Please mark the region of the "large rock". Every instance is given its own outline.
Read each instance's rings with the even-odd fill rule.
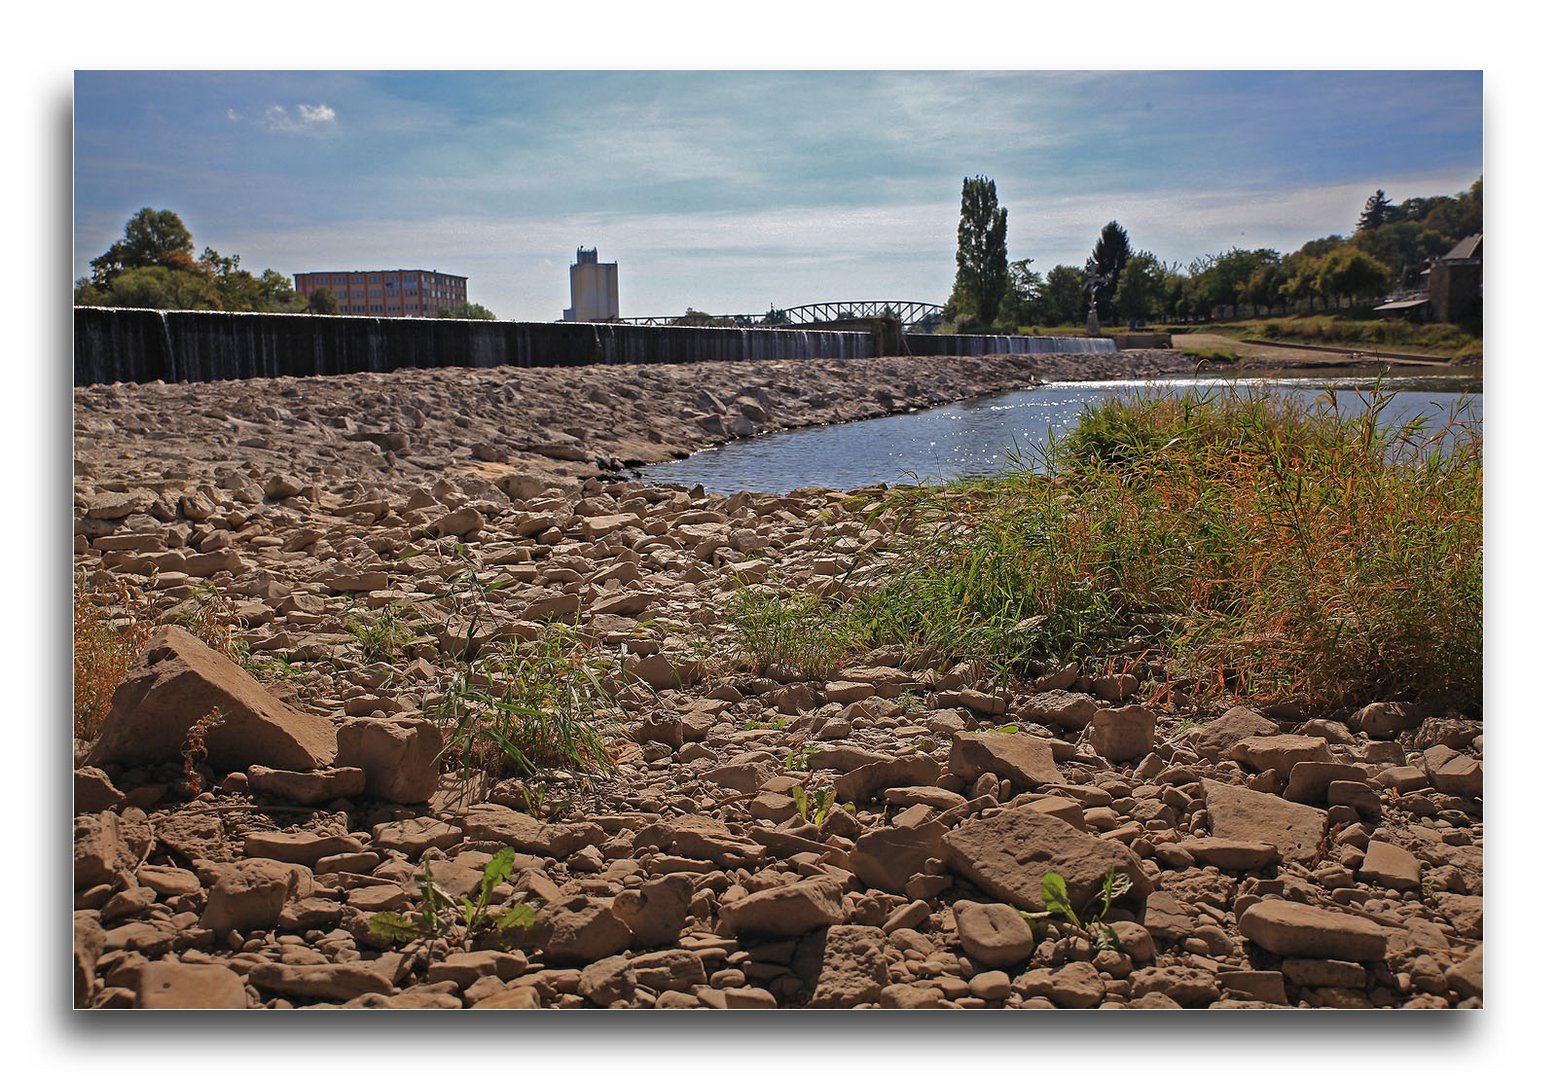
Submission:
[[[1101,756],[1114,763],[1137,760],[1151,751],[1155,738],[1156,712],[1141,705],[1126,705],[1116,708],[1099,709],[1095,712],[1089,728],[1089,739],[1094,750]]]
[[[1154,888],[1136,854],[1124,845],[1081,831],[1052,815],[1026,806],[1010,809],[964,823],[945,836],[949,867],[993,897],[1030,911],[1043,911],[1042,879],[1046,872],[1057,872],[1066,880],[1069,897],[1079,911],[1096,897],[1110,868],[1130,876],[1129,900],[1143,900]]]
[[[133,810],[137,818],[123,817],[111,811],[76,817],[74,824],[74,887],[79,890],[114,882],[121,872],[133,872],[148,855],[152,844],[152,832],[141,811]]]
[[[1217,839],[1274,844],[1284,860],[1310,865],[1319,857],[1326,833],[1327,818],[1324,811],[1246,788],[1205,780],[1203,786],[1212,835]]]
[[[1029,790],[1045,784],[1065,784],[1065,778],[1056,766],[1052,750],[1046,740],[1018,733],[958,733],[952,735],[949,770],[959,778],[970,784],[986,771],[1010,782],[1018,790]]]
[[[337,729],[338,751],[336,761],[337,766],[360,768],[366,775],[366,796],[392,803],[413,804],[427,802],[438,787],[441,771],[438,755],[443,747],[443,736],[431,721],[418,718],[399,717],[390,719],[362,718],[350,720]]]
[[[721,907],[718,926],[721,933],[737,936],[774,937],[793,937],[843,922],[842,883],[831,875],[819,875],[797,883],[758,891]]]
[[[1283,900],[1270,899],[1258,902],[1246,909],[1238,924],[1240,933],[1261,947],[1280,956],[1308,957],[1354,961],[1365,963],[1384,959],[1390,935],[1388,930],[1365,918]]]
[[[1357,872],[1358,878],[1363,881],[1403,891],[1421,888],[1422,863],[1406,849],[1374,838],[1369,842],[1363,863]]]
[[[144,659],[116,690],[100,736],[89,753],[85,765],[136,764],[179,760],[191,727],[216,710],[221,716],[204,734],[208,765],[218,771],[239,771],[256,764],[291,770],[310,770],[330,765],[336,753],[335,727],[329,720],[300,713],[282,704],[237,665],[180,627],[164,627],[151,638]]]
[[[1201,730],[1194,738],[1195,751],[1202,757],[1212,762],[1223,760],[1233,745],[1247,738],[1280,734],[1280,728],[1273,722],[1252,710],[1242,707],[1235,707],[1228,710]]]
[[[307,771],[273,769],[260,765],[252,765],[247,771],[248,790],[256,799],[271,800],[301,806],[318,806],[340,799],[349,799],[362,794],[365,786],[365,775],[362,770],[354,768],[332,768]]]
[[[1436,745],[1424,752],[1422,759],[1423,767],[1433,787],[1446,794],[1480,799],[1483,792],[1483,779],[1481,763],[1469,755],[1458,753],[1443,745]]]

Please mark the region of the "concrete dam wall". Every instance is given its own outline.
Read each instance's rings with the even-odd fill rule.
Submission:
[[[74,380],[76,385],[122,382],[196,382],[259,377],[332,375],[414,368],[674,363],[711,360],[850,359],[877,356],[877,334],[826,330],[635,326],[617,323],[537,323],[128,309],[78,307],[74,309]],[[974,356],[1000,353],[1113,352],[1111,339],[915,334],[903,336],[912,355]]]

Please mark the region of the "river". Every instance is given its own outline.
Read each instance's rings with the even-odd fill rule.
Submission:
[[[784,493],[799,487],[820,486],[845,490],[871,485],[948,481],[964,477],[991,475],[1004,471],[1013,452],[1025,452],[1070,428],[1086,406],[1148,390],[1181,394],[1194,389],[1215,391],[1229,387],[1270,387],[1312,402],[1334,387],[1343,413],[1354,416],[1362,411],[1375,383],[1372,378],[1245,378],[1232,385],[1224,378],[1204,376],[1141,380],[1056,383],[882,418],[764,435],[701,451],[685,459],[635,470],[646,482],[697,485],[721,494],[742,491]],[[1480,428],[1482,407],[1480,375],[1382,376],[1378,385],[1392,396],[1380,416],[1387,425],[1401,424],[1421,415],[1437,428],[1456,405]]]

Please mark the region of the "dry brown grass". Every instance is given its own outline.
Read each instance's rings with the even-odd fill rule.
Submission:
[[[158,625],[151,599],[120,579],[93,586],[78,576],[75,587],[73,623],[74,713],[74,736],[80,739],[95,738],[108,711],[113,693],[139,658]]]

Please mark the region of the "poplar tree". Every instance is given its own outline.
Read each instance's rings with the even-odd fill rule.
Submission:
[[[958,228],[957,272],[952,305],[959,314],[971,316],[980,327],[988,328],[994,324],[1009,285],[1006,238],[1007,212],[998,206],[995,182],[985,177],[965,178],[962,193],[961,216]]]

